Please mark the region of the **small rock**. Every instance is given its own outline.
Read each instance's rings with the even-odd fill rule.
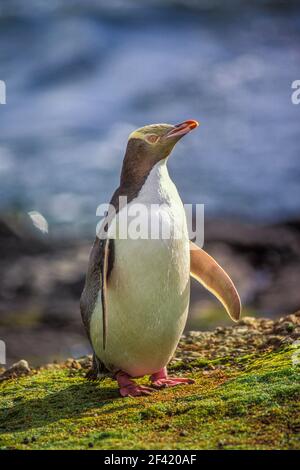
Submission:
[[[274,332],[276,333],[283,334],[285,335],[293,332],[295,328],[295,324],[290,321],[284,321],[277,324],[275,324],[274,327]]]
[[[245,317],[239,321],[239,325],[244,325],[253,327],[257,327],[257,323],[258,323],[256,319],[252,317]]]
[[[200,336],[201,334],[201,332],[197,331],[191,331],[187,334],[190,336],[194,338],[196,338]]]
[[[186,430],[182,430],[181,432],[180,430],[179,436],[184,437],[185,437],[189,434],[188,433]]]
[[[202,355],[198,352],[194,351],[190,351],[189,354],[189,358],[190,356],[193,360],[193,358],[197,358],[201,356]]]
[[[68,368],[73,369],[77,369],[75,370],[81,369],[81,364],[79,363],[80,362],[74,359],[70,358],[65,361],[65,366]]]
[[[84,357],[77,360],[77,361],[81,366],[82,368],[87,369],[91,367],[92,365],[92,356],[86,356]]]
[[[215,331],[217,335],[218,334],[225,334],[225,330],[224,327],[217,327]]]
[[[270,335],[268,339],[266,344],[275,346],[277,347],[281,345],[282,343],[282,338],[281,338],[278,336],[276,336]]]
[[[27,361],[25,360],[20,360],[20,361],[14,364],[8,369],[3,373],[0,376],[0,381],[12,378],[16,378],[21,376],[28,375],[31,371],[31,370]]]
[[[294,341],[292,338],[288,337],[286,337],[282,342],[282,343],[287,345],[291,345],[295,342]]]
[[[229,350],[229,348],[225,346],[223,346],[219,348],[218,352],[223,355],[223,354],[227,354]]]
[[[300,323],[300,319],[298,315],[297,316],[297,312],[296,314],[292,314],[288,315],[287,316],[280,319],[279,322],[283,322],[284,323],[289,322],[296,325]]]

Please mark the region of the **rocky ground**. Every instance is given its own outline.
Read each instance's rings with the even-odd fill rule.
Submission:
[[[7,217],[0,220],[0,278],[1,282],[0,295],[0,339],[4,339],[7,345],[8,365],[25,356],[36,365],[46,361],[61,360],[69,356],[80,356],[89,352],[89,347],[81,323],[78,302],[83,285],[88,256],[92,240],[54,240],[33,230],[32,225],[25,218]],[[230,274],[237,286],[241,296],[244,308],[244,315],[254,315],[259,311],[261,316],[276,318],[283,312],[288,313],[298,310],[300,305],[300,222],[296,220],[279,225],[265,226],[245,224],[232,220],[207,220],[205,226],[205,249],[216,258]],[[192,280],[192,289],[190,315],[187,330],[198,330],[212,329],[218,325],[231,325],[230,321],[217,301],[198,284]]]
[[[0,378],[0,449],[217,449],[300,449],[300,311],[277,320],[245,318],[233,327],[220,327],[213,331],[203,332],[191,332],[184,335],[169,368],[171,374],[189,376],[195,380],[195,384],[158,391],[148,397],[123,399],[119,397],[115,381],[108,377],[101,380],[90,382],[85,377],[91,365],[91,357],[87,356],[77,359],[70,358],[62,363],[47,364],[34,369],[24,360],[3,371]],[[147,383],[146,377],[139,382]]]
[[[229,327],[218,327],[213,331],[204,332],[196,331],[192,331],[183,336],[177,351],[172,363],[179,361],[187,365],[195,360],[195,358],[204,358],[209,360],[228,356],[235,357],[242,355],[253,354],[259,352],[276,350],[280,347],[294,344],[300,337],[300,310],[294,314],[282,317],[275,321],[267,318],[256,319],[252,317],[246,317],[240,320],[237,326]]]

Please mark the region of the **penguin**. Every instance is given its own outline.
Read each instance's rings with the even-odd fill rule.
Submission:
[[[164,124],[152,124],[138,129],[129,135],[121,172],[120,183],[110,202],[110,209],[91,249],[84,288],[80,300],[81,317],[93,350],[93,366],[89,374],[90,379],[110,374],[117,380],[121,397],[133,397],[147,395],[160,388],[193,383],[188,377],[170,377],[167,372],[167,366],[175,351],[186,324],[190,297],[190,277],[194,278],[213,294],[222,303],[232,320],[238,321],[241,310],[240,298],[232,280],[213,258],[202,249],[189,240],[184,207],[175,185],[168,174],[167,163],[169,155],[178,141],[199,125],[196,120],[188,120],[176,125]],[[122,216],[127,209],[127,215],[135,205],[148,209],[150,224],[163,220],[169,231],[168,236],[142,237],[120,237],[118,230],[110,231],[111,226],[118,227]],[[150,386],[140,385],[133,379],[150,375]],[[178,233],[171,229],[176,226]]]

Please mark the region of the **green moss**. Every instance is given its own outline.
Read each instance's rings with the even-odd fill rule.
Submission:
[[[285,349],[276,352],[246,356],[236,359],[229,358],[220,360],[221,368],[216,368],[218,361],[198,360],[194,361],[191,371],[183,373],[196,379],[194,385],[162,390],[148,397],[123,399],[119,397],[115,381],[107,378],[101,382],[87,382],[81,370],[71,372],[66,368],[40,371],[31,376],[5,382],[0,385],[0,448],[33,449],[173,449],[295,449],[300,447],[299,437],[300,423],[299,417],[300,407],[300,368],[292,365],[291,358],[292,350]],[[148,383],[144,378],[140,383]]]

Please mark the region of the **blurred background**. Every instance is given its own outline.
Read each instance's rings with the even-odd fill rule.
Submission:
[[[299,140],[300,106],[291,104],[292,82],[300,77],[300,2],[284,0],[155,0],[54,0],[47,2],[36,0],[2,0],[0,4],[0,77],[6,84],[6,104],[0,106],[0,338],[6,342],[8,365],[23,357],[35,365],[90,352],[81,323],[78,304],[83,284],[89,251],[95,234],[97,205],[107,201],[118,184],[120,168],[128,135],[133,129],[151,123],[162,122],[177,123],[187,119],[200,120],[200,128],[178,144],[169,163],[169,170],[185,203],[205,203],[205,248],[226,268],[237,285],[244,305],[244,314],[274,317],[296,311],[300,306],[300,144]],[[200,285],[192,284],[191,315],[186,329],[210,329],[230,322],[222,308]],[[33,211],[42,214],[45,220],[37,220],[44,231],[39,230],[27,214]]]

